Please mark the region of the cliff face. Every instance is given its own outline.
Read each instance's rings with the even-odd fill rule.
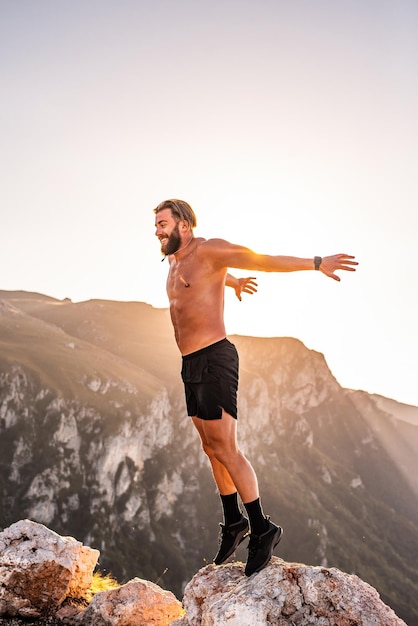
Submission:
[[[78,304],[20,292],[0,292],[0,526],[5,527],[24,516],[43,523],[60,533],[73,535],[101,551],[100,565],[122,581],[137,576],[161,583],[180,596],[184,585],[201,566],[213,559],[221,511],[207,463],[185,411],[180,376],[180,359],[173,341],[168,313],[140,303],[93,301]],[[383,599],[410,625],[418,620],[414,599],[418,590],[415,567],[418,544],[418,507],[413,488],[376,432],[376,423],[365,417],[363,405],[337,383],[321,354],[308,350],[296,339],[232,337],[240,353],[239,438],[258,473],[265,511],[286,529],[279,553],[284,559],[337,568],[356,574],[377,588]],[[241,547],[237,557],[246,559],[245,550]]]

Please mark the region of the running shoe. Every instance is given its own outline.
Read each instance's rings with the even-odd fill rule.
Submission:
[[[251,576],[253,573],[258,572],[266,566],[269,562],[273,553],[274,548],[276,547],[280,540],[283,532],[282,528],[271,522],[269,518],[266,518],[268,522],[269,526],[268,530],[259,536],[251,534],[248,549],[248,559],[246,564],[245,573],[246,576]]]
[[[220,524],[220,547],[213,561],[216,565],[220,565],[231,556],[239,545],[249,533],[249,524],[247,519],[243,515],[239,521],[229,525]]]

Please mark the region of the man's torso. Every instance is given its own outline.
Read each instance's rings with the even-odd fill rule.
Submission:
[[[177,343],[182,354],[189,354],[225,338],[225,329],[223,317],[226,268],[217,269],[205,253],[205,240],[198,237],[189,252],[179,258],[170,257],[170,267],[167,282],[167,291],[170,303],[170,312]]]

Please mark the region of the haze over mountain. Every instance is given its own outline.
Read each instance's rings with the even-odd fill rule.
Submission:
[[[33,293],[0,291],[0,526],[5,527],[24,516],[42,522],[58,532],[72,535],[102,551],[101,567],[112,572],[120,581],[136,576],[157,580],[180,596],[185,582],[216,552],[220,505],[206,460],[185,410],[180,374],[181,360],[174,342],[168,311],[142,303],[93,300],[76,304]],[[418,483],[416,457],[418,450],[418,408],[402,405],[390,399],[341,388],[327,366],[324,356],[308,349],[295,338],[231,337],[240,352],[239,431],[242,445],[258,472],[265,510],[286,529],[278,554],[287,560],[331,566],[355,573],[378,589],[382,597],[410,626],[418,623],[417,595],[418,517]],[[244,547],[236,555],[245,559]]]

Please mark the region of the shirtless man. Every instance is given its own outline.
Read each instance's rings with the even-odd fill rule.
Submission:
[[[282,534],[282,529],[265,516],[260,501],[257,478],[253,468],[238,446],[237,439],[237,412],[238,356],[234,345],[227,340],[224,322],[224,285],[234,288],[239,299],[242,291],[254,292],[254,279],[236,279],[227,272],[228,268],[238,268],[251,271],[284,272],[315,269],[338,281],[337,270],[355,271],[354,256],[343,254],[324,257],[306,258],[257,254],[248,248],[219,239],[195,238],[193,230],[196,225],[196,217],[188,202],[174,199],[164,201],[154,209],[156,234],[161,244],[161,251],[169,260],[167,290],[176,341],[183,357],[182,372],[188,412],[200,436],[203,449],[209,459],[224,511],[224,524],[221,524],[222,538],[214,563],[221,564],[232,555],[238,545],[250,533],[245,574],[249,576],[267,566]],[[243,515],[239,507],[237,494],[244,505],[248,518]]]

